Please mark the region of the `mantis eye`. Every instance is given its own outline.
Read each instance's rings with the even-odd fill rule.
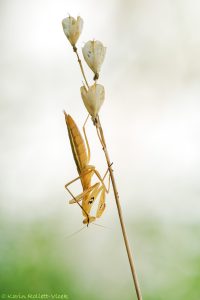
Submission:
[[[94,199],[94,197],[92,197],[91,200],[90,199],[88,203],[91,204],[93,203]]]

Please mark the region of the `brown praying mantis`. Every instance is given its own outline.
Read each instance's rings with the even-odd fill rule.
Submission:
[[[83,126],[83,131],[85,139],[85,142],[75,122],[71,116],[64,111],[65,119],[68,131],[69,138],[74,159],[77,169],[79,176],[66,184],[65,187],[66,189],[73,198],[68,202],[71,204],[77,203],[80,207],[82,211],[84,217],[83,223],[88,225],[92,222],[96,220],[96,218],[100,218],[103,213],[105,209],[106,205],[105,201],[106,193],[109,193],[110,185],[110,173],[109,176],[108,188],[107,189],[104,183],[104,180],[109,170],[109,167],[107,170],[103,177],[103,179],[94,166],[89,164],[90,160],[90,148],[86,133],[85,127],[89,116],[89,114]],[[82,185],[83,191],[80,195],[74,196],[68,187],[68,186],[80,179]],[[91,216],[90,213],[93,205],[95,201],[100,194],[100,197],[96,213],[96,216]],[[98,182],[92,185],[91,181],[94,174],[98,178]],[[82,201],[82,204],[78,203]]]

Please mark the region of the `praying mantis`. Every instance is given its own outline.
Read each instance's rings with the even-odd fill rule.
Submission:
[[[86,133],[85,127],[89,116],[87,117],[85,122],[83,126],[83,130],[85,142],[75,122],[71,116],[64,111],[65,119],[68,131],[69,138],[73,155],[74,160],[76,164],[77,169],[79,176],[64,185],[66,189],[73,198],[68,202],[71,204],[77,203],[80,207],[82,211],[84,217],[83,223],[89,225],[89,223],[94,222],[96,218],[100,218],[104,211],[106,206],[105,200],[106,196],[106,193],[109,193],[110,185],[110,173],[109,176],[108,188],[107,189],[104,183],[104,180],[109,170],[108,168],[103,179],[94,166],[89,164],[90,160],[90,148]],[[80,195],[74,196],[68,187],[68,186],[80,179],[82,185],[83,191]],[[92,207],[94,203],[98,196],[100,197],[97,209],[95,216],[90,215]],[[99,181],[92,185],[91,181],[94,174]],[[80,204],[81,200],[83,202]]]

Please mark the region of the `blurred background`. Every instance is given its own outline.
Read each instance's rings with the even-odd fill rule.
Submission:
[[[72,155],[63,114],[63,108],[72,115],[79,127],[83,126],[87,113],[82,102],[79,89],[82,84],[82,78],[76,58],[62,30],[61,21],[69,14],[75,17],[79,14],[84,20],[84,28],[77,45],[80,53],[84,43],[91,39],[101,40],[107,48],[106,58],[102,67],[99,83],[104,84],[106,91],[106,99],[100,114],[117,183],[130,241],[134,254],[137,271],[144,299],[149,300],[200,300],[200,182],[200,33],[200,3],[196,0],[162,0],[112,0],[108,1],[76,0],[33,0],[0,0],[0,7],[0,136],[1,162],[0,217],[0,293],[54,293],[67,294],[70,300],[85,299],[106,300],[135,299],[131,275],[123,243],[112,190],[107,197],[107,210],[97,223],[107,228],[91,225],[86,229],[82,223],[82,217],[79,207],[67,205],[70,198],[63,185],[78,175]],[[104,158],[93,124],[90,120],[87,125],[87,133],[91,148],[91,163],[103,174],[106,169]],[[94,76],[84,63],[89,83]],[[78,194],[82,188],[76,184],[71,190]],[[73,236],[68,236],[83,228],[82,231]]]

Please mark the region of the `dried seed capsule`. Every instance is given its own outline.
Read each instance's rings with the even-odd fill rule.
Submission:
[[[105,90],[103,86],[99,84],[94,83],[93,85],[88,88],[90,89],[88,89],[84,86],[81,87],[81,95],[85,106],[91,116],[95,119],[104,101],[105,97]]]
[[[88,65],[95,74],[95,78],[93,79],[98,79],[98,75],[100,71],[100,69],[105,57],[106,49],[100,41],[88,41],[84,46],[82,49],[82,52],[85,60]]]
[[[83,25],[83,21],[81,17],[79,16],[78,15],[77,20],[74,18],[70,16],[62,20],[62,22],[63,30],[66,36],[73,47],[75,47],[75,45],[82,31]]]

